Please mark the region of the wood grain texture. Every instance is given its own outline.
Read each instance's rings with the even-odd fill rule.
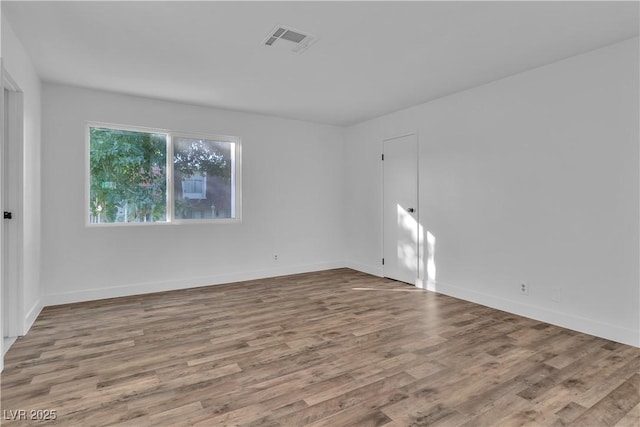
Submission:
[[[26,337],[18,339],[6,356],[1,385],[2,425],[123,426],[193,425],[198,426],[585,426],[640,426],[640,349],[597,338],[348,269],[339,269],[254,281],[45,308]],[[10,420],[18,410],[56,410],[56,421]]]

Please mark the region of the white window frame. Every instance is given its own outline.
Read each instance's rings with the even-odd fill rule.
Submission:
[[[90,121],[86,121],[85,126],[85,198],[83,210],[85,218],[85,226],[90,228],[133,226],[158,226],[192,224],[237,224],[241,223],[242,204],[241,141],[239,137],[226,135],[202,133],[190,133],[163,129]],[[90,205],[90,159],[90,128],[100,128],[167,135],[166,156],[166,221],[148,222],[129,222],[95,223],[90,222],[87,210]],[[231,214],[232,218],[176,219],[174,213],[174,189],[173,160],[174,150],[173,141],[175,137],[226,142],[234,144],[231,154]]]

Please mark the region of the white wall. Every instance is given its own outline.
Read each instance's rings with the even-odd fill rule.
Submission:
[[[639,240],[639,91],[638,42],[636,38],[350,127],[347,131],[345,200],[347,217],[346,240],[348,265],[381,275],[382,234],[381,221],[382,182],[380,156],[383,138],[417,130],[420,135],[419,220],[436,238],[437,291],[640,347]],[[529,296],[519,295],[518,285],[523,281],[530,285]]]
[[[23,203],[18,214],[23,216],[23,269],[22,273],[24,290],[23,295],[23,306],[20,310],[23,315],[24,322],[18,328],[26,333],[42,308],[40,280],[41,216],[40,192],[41,188],[41,88],[40,80],[24,48],[13,32],[10,26],[3,16],[1,37],[3,66],[23,93],[24,119],[23,176]]]
[[[43,234],[42,281],[47,304],[52,304],[218,283],[343,266],[342,200],[343,162],[340,155],[344,144],[343,128],[186,105],[51,84],[43,84]],[[85,227],[85,121],[93,121],[185,131],[239,136],[242,140],[242,185],[243,219],[241,224],[223,225],[202,224],[107,227]],[[280,255],[277,262],[272,259],[274,254]]]

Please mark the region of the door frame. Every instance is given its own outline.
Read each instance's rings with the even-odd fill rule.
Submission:
[[[417,264],[417,270],[415,279],[413,285],[417,287],[422,287],[423,267],[422,263],[423,241],[423,237],[420,228],[421,228],[420,217],[421,212],[420,205],[420,165],[419,158],[420,148],[419,131],[417,129],[381,138],[381,152],[384,157],[384,152],[385,142],[410,136],[414,136],[416,143],[416,208],[417,210],[416,221],[418,225]],[[384,233],[385,229],[384,218],[384,205],[385,201],[384,188],[384,161],[381,161],[381,191],[382,195],[381,200],[381,227],[380,229],[382,241],[381,254],[381,259],[384,260],[385,246]],[[385,267],[383,261],[382,270],[382,276],[386,277],[384,273]]]
[[[0,85],[2,90],[0,94],[0,119],[9,139],[5,140],[5,132],[0,132],[0,160],[3,169],[7,158],[9,179],[6,183],[4,171],[0,175],[0,202],[6,202],[8,206],[2,206],[4,210],[12,210],[14,225],[8,240],[4,234],[4,226],[0,228],[0,238],[3,243],[0,246],[0,280],[4,281],[5,277],[9,279],[6,285],[6,300],[0,304],[0,320],[4,337],[5,326],[8,337],[14,338],[24,334],[25,321],[24,316],[23,259],[23,162],[24,140],[23,93],[18,85],[7,72],[0,62]],[[5,123],[5,89],[8,96],[7,102],[8,108],[8,123]],[[9,349],[4,346],[3,338],[2,355]],[[8,258],[5,259],[5,250],[8,250]]]

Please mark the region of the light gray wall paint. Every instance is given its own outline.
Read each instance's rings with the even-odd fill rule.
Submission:
[[[342,199],[344,130],[342,128],[179,104],[45,83],[43,94],[43,213],[43,287],[49,304],[202,285],[342,266],[344,260],[342,229]],[[85,121],[95,121],[189,132],[239,136],[242,141],[242,224],[202,224],[107,227],[85,227]]]
[[[381,233],[381,140],[386,137],[418,129],[420,157],[420,223],[436,237],[437,291],[639,346],[640,342],[639,247],[639,173],[638,42],[636,38],[347,128],[346,163],[358,166],[346,171],[346,199],[357,202],[358,210],[347,209],[347,257],[352,265],[380,275]],[[529,296],[519,296],[518,285],[524,281],[530,285]]]
[[[42,205],[40,199],[40,84],[24,51],[3,21],[3,60],[25,92],[25,199],[27,242],[25,249],[25,311],[33,310],[42,294],[50,304],[222,282],[344,265],[381,275],[381,151],[383,138],[418,129],[420,142],[421,188],[420,221],[436,238],[437,291],[639,346],[639,258],[638,39],[617,44],[345,129],[46,84],[42,103]],[[219,226],[202,225],[91,229],[84,227],[84,120],[237,135],[244,139],[244,221],[241,225]],[[528,298],[516,294],[519,281],[526,281],[531,288]],[[277,264],[271,258],[276,251],[281,257]],[[551,300],[556,291],[562,301]]]

